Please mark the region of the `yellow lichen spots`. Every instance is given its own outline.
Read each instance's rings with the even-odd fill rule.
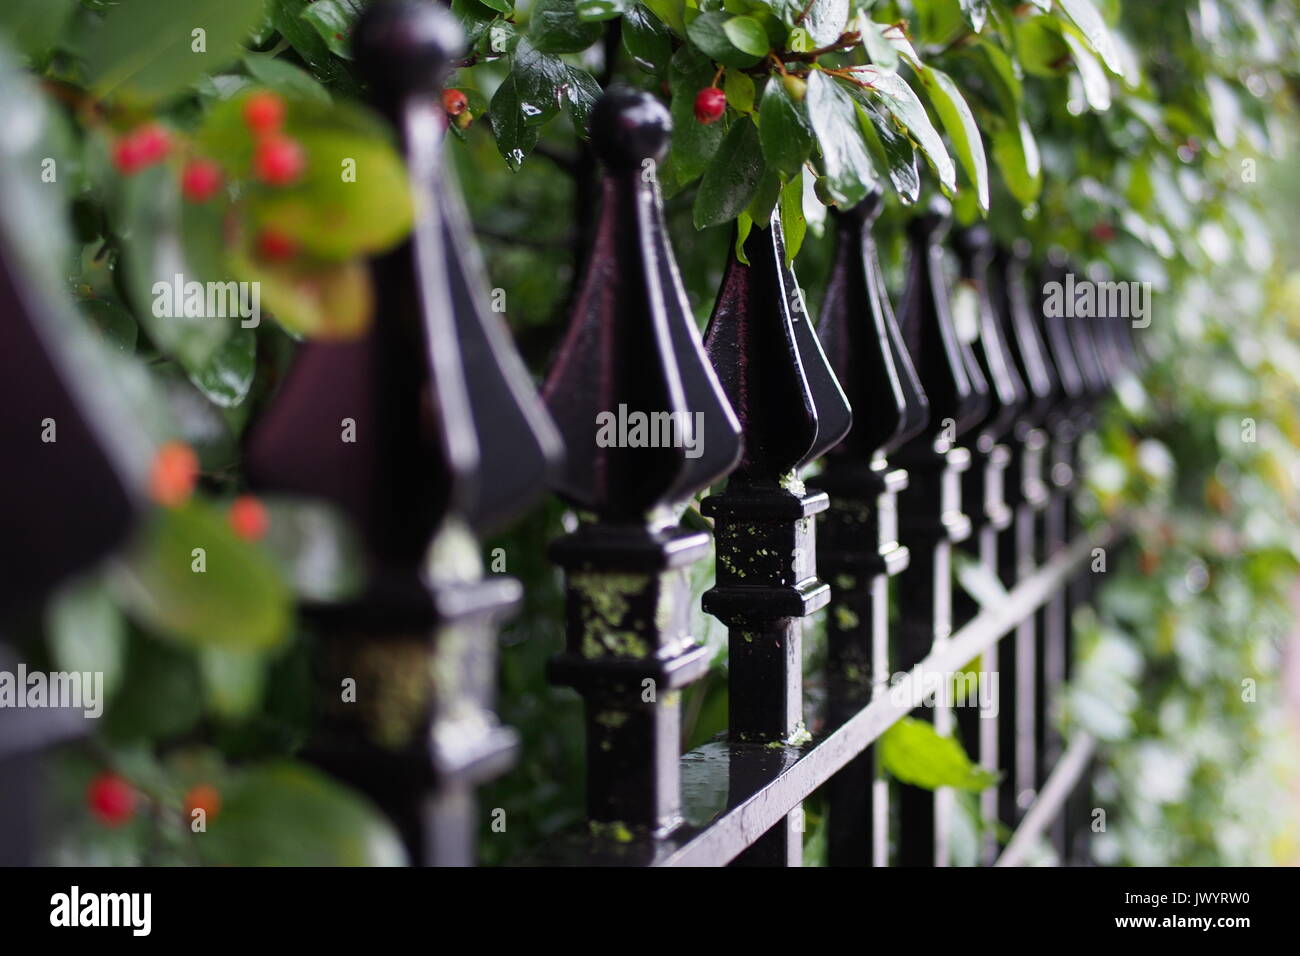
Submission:
[[[620,821],[607,822],[589,821],[589,829],[593,836],[612,840],[621,843],[631,843],[636,837],[626,824]]]
[[[842,604],[836,604],[833,611],[837,628],[841,630],[852,630],[858,627],[860,622],[857,614],[846,605]]]
[[[806,493],[806,488],[804,482],[797,476],[796,472],[792,471],[784,475],[779,480],[780,486],[785,490],[795,495],[802,496]]]
[[[842,573],[836,575],[832,582],[835,589],[845,591],[851,590],[855,587],[857,582],[855,577],[848,574]]]

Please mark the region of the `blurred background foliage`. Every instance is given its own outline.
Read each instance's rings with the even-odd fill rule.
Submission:
[[[1295,617],[1300,277],[1295,116],[1300,17],[1294,0],[517,0],[452,0],[471,47],[449,84],[467,96],[448,148],[522,354],[539,375],[558,338],[592,218],[595,163],[584,144],[584,120],[600,88],[616,81],[648,89],[670,104],[677,130],[659,181],[684,283],[699,322],[707,320],[733,235],[776,211],[798,250],[795,266],[815,316],[833,249],[824,203],[852,204],[871,178],[888,183],[890,203],[877,228],[894,296],[901,292],[903,226],[915,202],[946,191],[961,222],[984,217],[1001,240],[1029,239],[1037,257],[1056,246],[1094,274],[1153,283],[1154,321],[1137,335],[1153,361],[1143,382],[1124,380],[1088,447],[1088,518],[1132,513],[1133,540],[1112,554],[1095,610],[1081,610],[1079,676],[1056,719],[1104,741],[1096,802],[1108,812],[1094,849],[1102,863],[1295,863],[1298,779],[1285,676]],[[11,0],[0,11],[0,105],[10,130],[0,151],[6,226],[26,267],[81,316],[66,329],[110,364],[113,395],[160,446],[179,441],[197,455],[197,493],[156,510],[129,550],[8,629],[33,662],[105,673],[111,700],[98,734],[65,758],[48,828],[50,861],[95,863],[396,862],[402,855],[385,823],[355,795],[292,758],[307,736],[312,637],[293,617],[294,600],[340,598],[357,585],[356,547],[345,524],[318,503],[268,499],[264,534],[230,522],[230,504],[241,493],[240,438],[273,393],[302,336],[346,337],[372,320],[365,257],[403,238],[410,207],[390,131],[367,110],[347,41],[363,0]],[[553,499],[485,548],[526,584],[525,610],[502,629],[500,717],[524,736],[521,764],[482,791],[483,810],[505,809],[506,832],[483,831],[483,861],[503,864],[582,816],[582,741],[579,698],[544,683],[544,661],[562,646],[562,590],[544,548],[573,518]],[[182,270],[188,277],[262,281],[268,318],[259,328],[154,316],[152,282]],[[694,747],[726,729],[725,631],[698,612],[695,635],[715,651],[711,673],[684,693],[684,746]],[[283,131],[307,156],[306,172],[287,185],[268,181],[243,117],[253,95],[270,90],[285,107]],[[169,574],[176,547],[198,534],[223,556],[204,576]],[[814,620],[805,645],[810,728],[817,729],[824,636]],[[727,91],[726,115],[707,126],[694,119],[694,95],[714,82]],[[165,153],[136,169],[121,151],[146,130],[164,133]],[[222,186],[200,202],[186,189],[193,162],[216,162]],[[106,774],[128,785],[130,813],[97,802]],[[808,801],[807,861],[822,860],[821,805]],[[369,174],[350,184],[331,174],[343,157],[364,157]],[[202,837],[186,826],[195,804],[213,811]],[[712,583],[708,561],[695,567],[697,594]],[[202,57],[191,48],[193,26],[207,25]],[[291,256],[267,256],[268,231]],[[42,159],[53,157],[58,178],[41,180]]]

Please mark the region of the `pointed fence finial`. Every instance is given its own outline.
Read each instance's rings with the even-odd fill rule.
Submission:
[[[629,832],[643,839],[673,829],[680,821],[680,689],[706,673],[708,653],[689,635],[691,594],[687,567],[709,552],[709,534],[678,527],[672,508],[729,472],[740,455],[739,424],[706,359],[669,244],[655,172],[667,149],[671,124],[667,109],[649,94],[616,87],[604,93],[592,113],[592,141],[604,165],[600,209],[567,329],[542,391],[564,439],[568,458],[557,483],[560,495],[588,514],[575,531],[551,544],[551,557],[564,568],[567,588],[567,642],[565,652],[549,663],[550,680],[573,687],[584,697],[587,717],[587,811],[595,836]]]
[[[852,424],[851,408],[824,354],[786,254],[779,215],[764,224],[755,224],[744,242],[744,262],[732,245],[717,302],[705,334],[706,349],[741,422],[744,453],[724,492],[705,498],[701,509],[714,519],[717,542],[716,585],[703,595],[703,609],[726,623],[729,633],[729,732],[734,742],[796,743],[806,736],[802,723],[801,618],[827,605],[830,588],[817,578],[813,517],[830,505],[825,492],[805,492],[798,469],[825,454],[843,439]],[[789,818],[743,855],[742,862],[797,865],[798,844]]]
[[[883,188],[875,183],[859,206],[835,215],[837,246],[817,328],[829,361],[857,413],[848,437],[829,453],[816,483],[830,495],[830,508],[819,517],[817,547],[819,571],[831,585],[832,598],[827,618],[827,713],[829,726],[839,726],[883,691],[889,675],[889,625],[887,612],[889,579],[908,567],[909,550],[899,543],[896,515],[898,494],[907,487],[907,471],[889,466],[889,455],[923,430],[929,419],[929,404],[902,339],[886,290],[872,228],[883,207]],[[886,865],[889,842],[879,823],[889,818],[887,792],[876,785],[875,754],[866,751],[835,776],[829,785],[828,858],[830,865]]]
[[[354,342],[310,342],[303,347],[283,387],[249,440],[246,470],[255,484],[326,499],[351,517],[365,542],[369,573],[364,593],[348,604],[304,609],[322,634],[319,731],[310,749],[315,760],[367,793],[396,820],[416,862],[466,864],[473,854],[471,788],[507,765],[516,744],[513,732],[498,726],[492,711],[493,622],[521,599],[518,581],[498,575],[484,579],[473,534],[499,526],[540,497],[561,451],[558,438],[500,319],[487,309],[483,273],[443,151],[445,116],[438,91],[463,43],[455,18],[436,4],[404,1],[370,5],[355,29],[357,59],[384,109],[401,133],[416,216],[410,240],[371,263],[376,300],[372,325]],[[358,680],[357,698],[409,700],[396,723],[373,708],[338,706],[338,686],[343,675]],[[412,691],[411,673],[427,674]]]

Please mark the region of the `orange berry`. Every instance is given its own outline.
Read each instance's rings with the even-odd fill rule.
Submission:
[[[206,824],[212,822],[217,816],[220,810],[222,802],[220,792],[213,786],[209,784],[199,784],[189,788],[184,797],[184,811],[187,822],[193,820],[193,811],[201,808],[204,812]]]
[[[230,524],[236,535],[246,540],[253,541],[261,539],[267,532],[269,525],[269,514],[260,500],[251,495],[241,495],[231,503],[228,516]]]
[[[468,102],[464,93],[457,89],[445,89],[442,94],[442,102],[446,113],[453,117],[458,116],[466,110],[468,106]]]
[[[285,111],[284,102],[278,95],[269,91],[259,91],[250,95],[243,108],[243,117],[246,124],[255,135],[262,135],[278,131],[282,127]]]
[[[186,444],[179,441],[169,441],[159,448],[153,463],[150,476],[150,494],[154,501],[166,507],[174,507],[184,503],[191,496],[197,480],[199,465],[196,453]]]

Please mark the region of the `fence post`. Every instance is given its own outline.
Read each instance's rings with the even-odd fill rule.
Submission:
[[[877,184],[857,208],[834,215],[838,243],[817,330],[827,357],[852,406],[863,410],[843,442],[829,452],[817,482],[830,496],[830,508],[819,517],[817,552],[819,568],[833,587],[828,617],[827,707],[829,727],[835,727],[887,690],[889,678],[889,579],[906,569],[910,553],[897,539],[897,495],[907,487],[907,471],[889,466],[888,456],[926,426],[930,408],[906,349],[888,298],[871,229],[883,206],[883,189]],[[888,782],[877,769],[874,750],[870,748],[833,777],[828,788],[829,810],[828,861],[831,866],[888,866],[889,834]]]
[[[900,629],[898,670],[909,669],[949,638],[952,628],[951,547],[970,536],[971,520],[963,511],[961,475],[970,465],[970,452],[955,443],[983,420],[990,406],[988,387],[974,358],[953,325],[944,273],[941,242],[950,224],[951,210],[946,200],[935,198],[928,209],[909,222],[909,261],[906,291],[899,315],[903,336],[930,404],[930,422],[894,456],[897,464],[907,467],[910,487],[902,495],[899,513],[901,540],[910,547],[911,563],[899,579],[898,600]],[[899,860],[902,865],[923,866],[947,864],[945,801],[928,791],[900,783],[899,790]],[[935,700],[931,718],[940,733],[951,733],[952,712]]]
[[[998,564],[1001,583],[1010,588],[1031,573],[1044,556],[1040,547],[1039,516],[1049,503],[1043,460],[1049,438],[1042,427],[1062,395],[1039,325],[1031,311],[1025,285],[1029,246],[1021,239],[1010,248],[999,247],[991,275],[991,290],[995,309],[1002,315],[1013,357],[1031,396],[1011,438],[1014,447],[1007,475],[1007,488],[1015,493],[1014,535],[1002,537]],[[1013,830],[1023,809],[1017,805],[1017,771],[1020,747],[1032,747],[1036,738],[1035,717],[1038,614],[1027,617],[1016,629],[1010,652],[998,654],[997,667],[1000,677],[1000,711],[998,719],[998,767],[1004,772],[987,819],[998,821]],[[985,846],[986,853],[996,852],[996,844],[990,839]]]
[[[706,350],[741,423],[744,453],[724,492],[705,498],[701,510],[714,519],[717,544],[717,584],[703,596],[703,609],[727,625],[729,637],[729,733],[733,743],[798,745],[808,739],[802,716],[802,618],[827,605],[831,589],[817,578],[814,516],[826,510],[830,501],[823,491],[806,491],[798,470],[836,445],[848,431],[853,417],[848,402],[826,360],[786,254],[779,216],[774,215],[766,226],[756,224],[744,242],[745,264],[732,246],[718,298],[705,335]],[[802,850],[802,810],[798,808],[735,861],[738,865],[799,866]]]
[[[739,426],[703,352],[669,244],[654,170],[667,150],[671,122],[667,110],[649,94],[614,87],[603,95],[592,114],[592,142],[605,166],[594,239],[563,342],[542,391],[565,440],[568,461],[557,485],[562,496],[586,512],[578,529],[551,544],[551,558],[564,568],[567,588],[566,651],[549,663],[549,679],[576,689],[586,702],[587,811],[593,834],[617,843],[667,832],[680,822],[680,690],[708,670],[707,651],[688,634],[692,599],[687,567],[709,553],[709,534],[679,527],[673,507],[725,474],[740,456]],[[669,442],[650,442],[657,421],[672,427]]]
[[[462,42],[456,21],[434,4],[388,3],[371,6],[356,27],[355,44],[360,65],[401,132],[417,214],[410,240],[372,263],[376,318],[359,340],[306,344],[278,396],[249,439],[246,471],[255,484],[325,498],[351,517],[364,540],[368,576],[363,593],[341,604],[304,606],[302,615],[318,638],[317,727],[308,753],[317,763],[367,794],[392,817],[417,864],[468,865],[475,843],[473,787],[508,766],[517,743],[514,732],[499,726],[490,708],[495,691],[495,622],[520,600],[519,582],[501,575],[484,578],[475,535],[502,523],[544,491],[547,473],[559,453],[559,443],[500,319],[488,311],[482,273],[441,146],[445,123],[439,89]],[[341,693],[346,681],[354,681],[354,696]]]
[[[26,618],[61,583],[103,557],[124,539],[138,515],[138,493],[150,458],[146,440],[114,412],[116,384],[94,360],[94,351],[63,290],[45,281],[51,263],[36,261],[8,207],[0,210],[0,402],[0,495],[0,671],[15,672],[19,649],[6,644],[6,624]],[[43,754],[60,742],[86,734],[89,723],[80,709],[0,707],[0,865],[29,865],[37,862],[38,812],[46,803],[42,778]],[[8,185],[9,157],[0,157],[0,187]]]
[[[977,560],[987,581],[999,582],[1000,543],[1010,537],[1000,534],[1012,526],[1021,491],[1010,478],[1018,474],[1015,434],[1031,396],[1012,351],[1011,331],[994,305],[990,270],[995,252],[992,235],[986,226],[976,225],[956,231],[952,243],[959,263],[959,278],[953,294],[954,306],[960,300],[968,315],[953,317],[959,328],[969,325],[965,334],[990,390],[990,407],[982,421],[973,429],[972,466],[964,475],[962,495],[972,519],[973,539],[965,545]],[[978,684],[1001,672],[1002,647],[996,644],[982,654],[974,686],[964,677],[959,686],[968,699],[959,702],[957,719],[965,745],[983,767],[996,773],[999,765],[999,715],[972,705],[969,695],[982,691]],[[981,610],[974,596],[959,588],[956,599],[954,627],[961,627]],[[981,819],[996,820],[997,788],[988,788],[979,795]],[[991,862],[997,848],[991,827],[986,833],[981,852]]]

